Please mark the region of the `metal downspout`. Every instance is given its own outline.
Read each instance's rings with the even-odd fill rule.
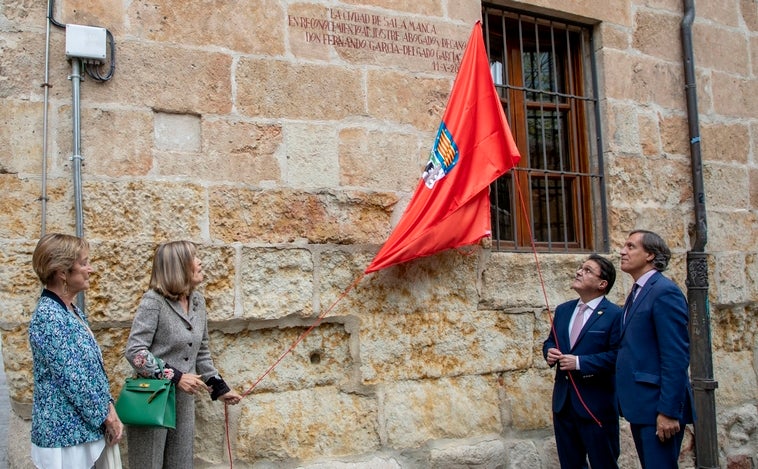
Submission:
[[[49,90],[51,86],[49,80],[50,35],[52,11],[52,0],[48,0],[46,24],[44,79],[41,86],[43,89],[43,121],[42,140],[41,193],[40,197],[41,205],[41,218],[40,237],[46,235],[46,223],[47,203],[48,199],[47,192],[47,171],[48,149],[48,124]]]
[[[72,71],[71,76],[73,96],[72,100],[73,128],[73,154],[71,158],[73,169],[73,179],[75,203],[76,233],[77,237],[83,237],[82,185],[81,170],[82,157],[80,153],[81,130],[80,89],[81,77],[81,61],[77,58],[71,58]],[[78,306],[84,311],[85,307],[84,293],[80,292],[77,297]]]
[[[681,32],[684,60],[685,86],[689,132],[695,221],[694,232],[694,241],[691,249],[687,254],[687,296],[689,305],[690,362],[690,367],[696,416],[694,427],[696,464],[698,468],[719,468],[716,424],[715,393],[718,383],[713,378],[710,320],[708,297],[708,279],[707,256],[704,250],[707,240],[707,227],[705,197],[700,146],[699,117],[697,105],[697,95],[692,37],[692,27],[695,16],[694,0],[684,0],[684,13]]]

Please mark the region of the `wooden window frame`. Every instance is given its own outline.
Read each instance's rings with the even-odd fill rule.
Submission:
[[[597,94],[597,83],[591,27],[505,8],[501,6],[483,3],[483,31],[491,62],[502,61],[502,75],[496,83],[512,133],[522,155],[519,165],[494,184],[492,189],[493,231],[493,249],[500,251],[519,251],[535,249],[550,252],[583,252],[608,251],[608,235],[601,138]],[[538,87],[544,84],[540,71],[530,83],[525,82],[525,58],[529,53],[541,60],[543,52],[552,59],[547,62],[539,62],[538,70],[547,63],[552,81],[547,89]],[[531,139],[531,143],[537,142],[541,154],[530,154],[530,124],[530,115],[536,115],[542,125],[542,135]],[[547,121],[554,140],[549,157],[544,129]],[[498,214],[506,214],[510,220],[505,230],[499,225]],[[508,191],[506,207],[502,207],[502,198],[498,191]],[[558,167],[550,168],[548,162],[556,160],[556,141]],[[561,197],[551,201],[551,191],[557,192]],[[500,25],[493,24],[493,18],[501,21]],[[542,163],[531,164],[542,156]],[[543,199],[534,199],[542,191]],[[546,120],[544,115],[552,112],[552,116]],[[558,84],[557,74],[564,79]],[[544,182],[540,192],[539,181]]]

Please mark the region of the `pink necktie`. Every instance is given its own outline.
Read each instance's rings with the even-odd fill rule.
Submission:
[[[578,312],[574,320],[570,333],[570,345],[572,349],[581,331],[584,324],[584,313],[589,306],[583,303],[579,307]]]

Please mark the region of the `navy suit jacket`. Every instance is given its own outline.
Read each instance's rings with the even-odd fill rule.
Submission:
[[[556,309],[552,330],[543,344],[543,355],[546,359],[548,348],[558,348],[565,354],[579,355],[580,370],[567,372],[556,367],[555,381],[553,392],[553,412],[559,412],[569,398],[576,413],[588,419],[592,418],[582,404],[567,375],[571,372],[581,398],[595,417],[601,420],[618,420],[618,414],[614,376],[617,351],[621,330],[621,322],[622,310],[615,304],[604,298],[598,305],[586,322],[573,348],[569,349],[569,322],[579,299],[560,304]]]
[[[689,359],[688,308],[684,295],[675,283],[657,271],[646,283],[633,303],[627,298],[626,319],[622,325],[621,341],[616,364],[616,377],[619,404],[623,417],[632,424],[655,425],[658,412],[684,423],[691,423],[694,418],[692,392],[688,375]]]

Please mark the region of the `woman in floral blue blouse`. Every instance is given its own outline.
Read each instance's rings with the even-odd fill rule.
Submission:
[[[107,445],[115,445],[122,439],[123,426],[115,411],[100,349],[89,327],[86,314],[73,303],[77,294],[89,288],[89,278],[93,270],[89,263],[89,244],[84,240],[74,236],[54,233],[43,236],[39,241],[32,256],[33,269],[45,287],[32,317],[28,331],[33,360],[34,387],[31,438],[31,458],[36,467],[43,469],[91,469]]]

